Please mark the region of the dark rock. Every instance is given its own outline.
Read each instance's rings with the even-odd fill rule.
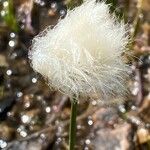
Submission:
[[[92,142],[95,148],[93,149],[96,150],[131,150],[133,149],[132,140],[132,129],[130,124],[124,123],[126,124],[118,125],[114,128],[116,129],[105,128],[101,129],[96,132],[96,136],[94,140]]]
[[[140,66],[143,70],[143,68],[148,67],[150,66],[150,55],[143,55],[140,57],[140,61],[139,64],[140,62]]]
[[[117,113],[117,109],[113,108],[114,107],[111,107],[107,108],[101,108],[93,114],[93,118],[92,116],[94,123],[95,121],[94,127],[95,129],[100,128],[102,128],[107,126],[109,127],[113,127],[114,124],[118,122],[118,117],[119,117]]]
[[[15,132],[15,130],[11,127],[4,123],[1,123],[0,126],[0,135],[1,139],[8,141],[8,140],[12,140]]]
[[[0,52],[4,51],[7,47],[8,39],[7,34],[3,32],[2,34],[0,31]]]
[[[132,142],[133,140],[133,129],[131,124],[127,123],[122,123],[122,119],[119,116],[116,107],[109,107],[105,108],[101,108],[93,114],[92,118],[94,123],[93,128],[92,130],[95,135],[91,137],[91,144],[94,150],[132,150],[133,148]]]
[[[4,98],[0,100],[0,120],[6,119],[5,118],[6,116],[8,111],[10,110],[15,102],[15,101],[14,97],[10,96],[12,97],[9,96],[8,97],[4,97]]]
[[[32,141],[33,142],[22,141],[24,142],[18,142],[14,143],[10,148],[7,149],[6,147],[6,150],[42,150],[42,145],[40,143]]]
[[[31,135],[27,137],[26,138],[26,139],[15,141],[10,142],[12,143],[8,143],[8,146],[4,149],[7,150],[43,150],[47,149],[49,145],[51,145],[54,139],[55,135],[55,129],[54,129],[50,127],[44,130],[42,131],[44,132],[38,132]]]

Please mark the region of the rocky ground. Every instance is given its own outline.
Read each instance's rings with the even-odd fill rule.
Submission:
[[[66,5],[73,6],[81,2],[76,0],[73,4],[62,0],[14,0],[12,7],[8,7],[8,0],[0,0],[0,79],[0,148],[8,150],[66,150],[68,146],[68,132],[70,112],[70,103],[69,98],[56,91],[51,91],[45,83],[41,76],[31,69],[27,55],[30,48],[32,38],[48,25],[55,25],[60,17],[64,18],[67,12],[67,8]],[[132,56],[127,56],[132,69],[131,77],[127,84],[130,92],[125,99],[119,98],[117,99],[115,104],[111,103],[114,99],[107,103],[102,102],[100,105],[95,101],[82,99],[79,104],[78,108],[77,127],[77,139],[76,150],[150,150],[150,12],[150,4],[149,0],[143,0],[139,7],[137,4],[137,0],[130,1],[128,0],[118,0],[116,12],[121,16],[123,11],[125,19],[129,24],[134,41],[132,45],[128,47]]]

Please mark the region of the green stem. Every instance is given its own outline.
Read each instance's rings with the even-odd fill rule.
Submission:
[[[73,97],[73,100],[71,102],[71,115],[70,122],[69,137],[69,150],[74,150],[75,143],[76,139],[76,123],[77,109],[77,98],[75,97]]]

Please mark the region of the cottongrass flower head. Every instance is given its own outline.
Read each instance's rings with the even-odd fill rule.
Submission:
[[[116,97],[116,95],[124,95],[126,92],[125,83],[127,75],[128,70],[128,66],[124,63],[122,55],[128,42],[128,38],[126,35],[126,27],[123,22],[118,22],[114,14],[110,14],[109,6],[103,2],[96,3],[95,0],[88,0],[78,7],[72,10],[69,10],[65,18],[59,21],[53,29],[49,27],[44,31],[34,38],[31,49],[29,55],[33,69],[43,75],[48,81],[49,86],[66,94],[70,96],[76,95],[89,96],[93,98],[109,99],[111,97]]]

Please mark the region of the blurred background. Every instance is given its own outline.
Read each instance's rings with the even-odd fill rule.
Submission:
[[[45,83],[41,76],[33,71],[29,64],[28,56],[28,52],[30,48],[32,38],[49,25],[55,25],[59,19],[65,17],[68,8],[72,9],[82,3],[82,0],[0,0],[0,149],[13,150],[66,150],[68,146],[68,134],[70,111],[70,102],[68,97],[56,91],[51,91]],[[129,57],[128,60],[132,68],[132,72],[128,84],[129,94],[125,100],[118,99],[115,105],[110,102],[106,104],[104,102],[99,106],[95,100],[81,100],[78,107],[77,128],[77,139],[76,150],[150,150],[150,0],[106,0],[106,2],[112,4],[110,11],[115,11],[117,17],[125,20],[129,27],[132,42],[129,46],[129,50],[134,57]]]

